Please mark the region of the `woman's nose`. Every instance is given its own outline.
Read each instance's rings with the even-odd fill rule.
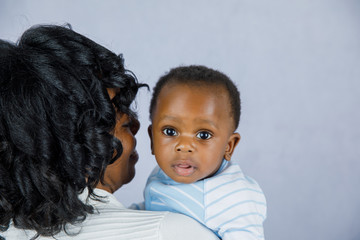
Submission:
[[[180,137],[178,142],[175,148],[176,152],[193,152],[194,150],[194,148],[192,140],[191,141],[190,137]]]
[[[139,123],[138,119],[134,118],[130,121],[132,121],[131,123],[131,127],[130,129],[133,135],[135,136],[137,133],[140,127],[140,121]]]

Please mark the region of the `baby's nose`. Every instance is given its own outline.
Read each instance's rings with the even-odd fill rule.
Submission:
[[[192,142],[190,138],[185,137],[181,137],[179,140],[178,144],[176,146],[176,148],[175,148],[177,152],[192,152],[194,151],[194,147]]]

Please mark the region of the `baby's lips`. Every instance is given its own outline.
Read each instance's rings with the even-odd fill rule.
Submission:
[[[175,171],[177,175],[185,177],[192,175],[195,171],[195,169],[192,165],[188,164],[176,164],[178,165],[174,165],[174,171]]]
[[[193,167],[189,164],[178,164],[177,166],[181,168],[188,168]]]

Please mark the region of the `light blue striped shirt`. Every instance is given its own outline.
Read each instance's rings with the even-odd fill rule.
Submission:
[[[221,167],[214,176],[191,184],[186,184],[175,182],[170,178],[158,167],[155,168],[149,178],[144,193],[146,210],[176,212],[185,214],[195,219],[209,228],[221,238],[227,240],[233,240],[264,239],[263,226],[263,222],[266,217],[266,200],[262,191],[256,181],[244,175],[241,170],[238,164],[230,161],[223,160]]]

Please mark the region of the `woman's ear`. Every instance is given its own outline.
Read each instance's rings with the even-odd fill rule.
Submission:
[[[230,161],[235,148],[239,142],[241,137],[239,133],[233,133],[229,138],[225,151],[224,158],[228,161]]]
[[[151,152],[153,156],[154,154],[153,148],[153,144],[152,129],[152,125],[149,125],[148,128],[148,134],[150,139],[151,145]]]

